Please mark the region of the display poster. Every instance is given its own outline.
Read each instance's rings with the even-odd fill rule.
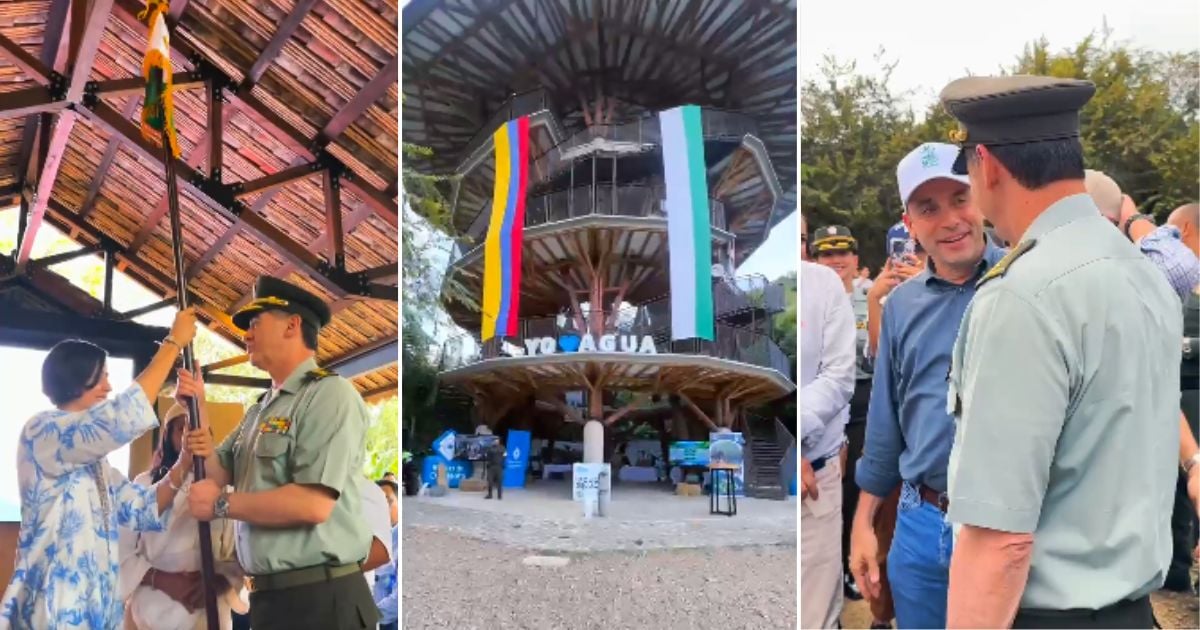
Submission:
[[[745,468],[744,461],[744,447],[745,441],[743,435],[737,432],[710,433],[709,460],[709,465],[734,465],[738,467],[734,474],[734,496],[745,496],[744,479]],[[712,491],[724,495],[725,489],[726,477],[721,474],[719,487],[714,482]],[[715,475],[710,478],[716,479]]]
[[[526,473],[529,463],[532,437],[530,431],[510,430],[507,437],[506,453],[502,484],[503,487],[525,487]]]

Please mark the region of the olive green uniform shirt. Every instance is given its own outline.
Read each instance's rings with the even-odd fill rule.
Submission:
[[[1100,214],[1088,195],[1067,196],[1044,211],[1028,229],[1018,246],[985,276],[963,320],[955,346],[947,400],[957,426],[948,472],[950,521],[1007,532],[1033,533],[1032,564],[1020,607],[1045,609],[1098,608],[1151,592],[1162,585],[1172,550],[1170,523],[1177,475],[1179,375],[1180,303],[1161,272]]]
[[[237,520],[237,550],[240,563],[249,575],[263,575],[319,565],[338,565],[362,561],[368,554],[372,535],[362,515],[361,498],[355,478],[363,464],[367,419],[366,405],[349,380],[321,371],[312,359],[301,364],[276,392],[271,393],[250,408],[236,430],[215,450],[224,469],[231,472],[235,492],[253,493],[275,489],[288,484],[320,485],[337,493],[337,501],[329,519],[319,525],[270,529]]]

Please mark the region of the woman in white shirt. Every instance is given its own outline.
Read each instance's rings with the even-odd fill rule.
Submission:
[[[192,480],[190,453],[182,449],[182,439],[188,419],[187,409],[178,402],[167,412],[151,468],[134,479],[134,483],[146,486],[156,483],[182,457],[185,471],[181,492],[176,496],[171,518],[165,531],[144,533],[122,528],[119,535],[120,570],[119,575],[119,596],[126,601],[125,630],[189,630],[206,628],[198,527],[187,507],[187,491]],[[221,630],[232,630],[231,609],[244,613],[247,607],[231,584],[242,585],[243,576],[235,557],[232,521],[214,520],[211,525],[216,576],[215,583]],[[199,390],[199,399],[203,400],[202,385],[196,378],[190,387],[180,388],[186,392]],[[205,414],[201,411],[201,428],[210,429]]]

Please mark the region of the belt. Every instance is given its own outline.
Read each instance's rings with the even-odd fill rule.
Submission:
[[[336,566],[322,565],[264,575],[247,577],[250,592],[257,592],[288,589],[325,582],[356,573],[361,573],[361,567],[359,563],[352,563]]]
[[[1098,609],[1040,609],[1022,608],[1018,610],[1016,622],[1022,621],[1022,617],[1030,621],[1045,621],[1055,619],[1089,619],[1095,621],[1103,621],[1111,615],[1128,608],[1135,607],[1142,610],[1149,609],[1153,615],[1149,594],[1135,599],[1125,599]],[[1020,625],[1014,624],[1014,627],[1036,627],[1030,625]],[[1037,627],[1045,627],[1044,622]]]
[[[810,464],[812,468],[814,473],[819,471],[825,467],[826,463],[839,455],[841,453],[835,453],[828,456],[811,461]]]
[[[935,490],[924,484],[919,484],[917,487],[921,497],[924,501],[936,507],[944,513],[948,511],[949,500],[946,493]]]

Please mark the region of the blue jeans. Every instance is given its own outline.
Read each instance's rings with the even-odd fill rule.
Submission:
[[[887,571],[895,607],[897,628],[946,628],[946,620],[949,568],[953,547],[952,527],[938,508],[922,500],[917,489],[905,481],[901,491],[895,532],[888,556]]]

